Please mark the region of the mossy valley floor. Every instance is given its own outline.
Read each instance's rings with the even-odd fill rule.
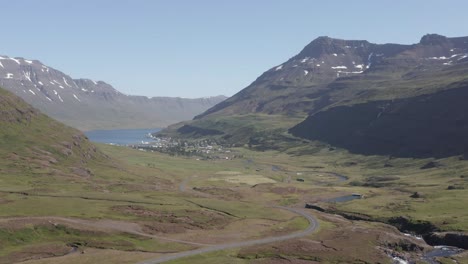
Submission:
[[[350,155],[347,151],[318,148],[307,154],[301,148],[291,149],[288,153],[271,151],[264,152],[252,151],[243,148],[233,149],[241,158],[230,160],[200,160],[99,144],[98,149],[104,156],[87,161],[88,176],[57,172],[55,167],[27,166],[26,161],[10,167],[11,160],[3,160],[0,183],[0,263],[132,263],[210,245],[243,241],[297,232],[306,228],[309,223],[299,215],[273,207],[277,205],[302,208],[308,203],[334,213],[325,213],[310,209],[302,209],[319,219],[320,229],[311,235],[298,239],[258,246],[220,251],[177,260],[168,263],[390,263],[390,254],[396,254],[417,260],[429,247],[418,239],[404,235],[388,224],[391,218],[402,217],[413,223],[426,222],[439,231],[468,231],[468,212],[465,205],[468,200],[468,162],[455,157],[438,160],[426,159],[391,159],[387,157]],[[359,193],[365,198],[342,203],[328,203],[329,198]],[[467,263],[468,257],[464,254],[441,260],[449,264],[454,258],[460,263]],[[368,221],[349,220],[335,214],[355,214]]]

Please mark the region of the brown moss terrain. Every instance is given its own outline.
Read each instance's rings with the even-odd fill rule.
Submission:
[[[226,225],[233,221],[233,217],[229,217],[224,214],[207,210],[187,210],[174,212],[169,211],[153,210],[141,206],[133,205],[128,205],[126,206],[114,206],[112,209],[126,215],[135,216],[139,218],[144,231],[149,234],[172,233],[182,233],[188,230],[202,230],[221,229]]]

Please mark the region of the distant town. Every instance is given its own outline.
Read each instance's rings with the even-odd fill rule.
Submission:
[[[128,145],[129,147],[143,151],[149,151],[153,152],[155,151],[168,154],[174,156],[193,156],[200,160],[215,159],[231,160],[236,158],[240,158],[240,154],[235,151],[220,144],[214,140],[185,141],[187,140],[174,139],[170,137],[156,137],[151,134],[147,134],[148,141],[143,141],[139,144]]]

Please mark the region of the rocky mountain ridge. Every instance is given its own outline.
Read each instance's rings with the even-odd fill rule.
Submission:
[[[423,37],[419,43],[411,45],[393,44],[374,44],[364,40],[344,40],[325,37],[319,37],[306,46],[301,52],[284,63],[274,67],[265,72],[250,85],[222,103],[208,110],[196,118],[200,118],[212,114],[242,114],[259,112],[270,114],[307,114],[314,106],[313,99],[317,97],[317,93],[329,90],[329,85],[335,82],[349,78],[367,78],[373,81],[393,78],[397,79],[408,73],[415,74],[430,71],[440,70],[445,67],[468,61],[468,37],[450,38],[434,34],[430,34]]]
[[[175,125],[161,132],[173,136],[196,138],[211,136],[231,144],[246,144],[263,148],[276,148],[286,142],[308,139],[344,148],[360,154],[412,157],[442,157],[463,154],[468,148],[468,144],[461,136],[464,130],[466,108],[458,97],[464,95],[468,85],[468,37],[448,38],[434,33],[422,37],[420,42],[412,45],[390,44],[374,44],[364,40],[344,40],[320,37],[308,44],[301,52],[284,63],[269,69],[250,85],[233,96],[196,117],[193,121]],[[200,132],[213,131],[212,135]],[[240,119],[243,125],[238,129]],[[440,127],[431,130],[432,125]]]
[[[103,81],[95,81],[87,79],[74,79],[62,72],[45,65],[37,60],[30,60],[22,58],[14,58],[6,56],[0,56],[0,86],[12,92],[21,97],[27,102],[49,115],[69,125],[82,129],[131,128],[146,127],[163,127],[172,123],[187,120],[225,99],[224,95],[205,98],[192,99],[163,97],[151,97],[125,95]]]

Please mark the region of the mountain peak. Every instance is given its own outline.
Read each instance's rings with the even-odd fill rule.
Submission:
[[[320,36],[308,44],[298,55],[298,57],[315,57],[317,58],[324,54],[341,54],[346,53],[346,50],[350,48],[364,48],[369,46],[371,44],[367,41],[363,40],[346,40],[328,37],[329,36]]]
[[[420,41],[420,44],[425,45],[439,45],[448,41],[448,39],[446,36],[435,34],[427,34],[423,36]]]

